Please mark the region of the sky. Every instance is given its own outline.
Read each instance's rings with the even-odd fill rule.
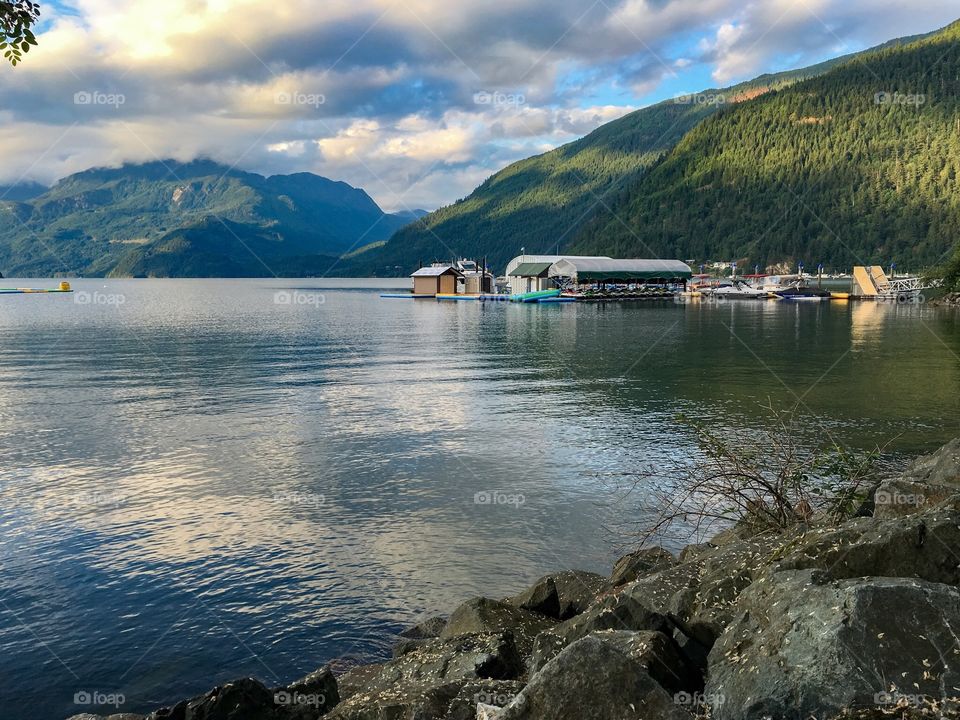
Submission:
[[[363,188],[386,210],[433,209],[468,195],[482,180],[510,163],[569,142],[626,113],[664,99],[747,80],[759,74],[808,65],[895,38],[934,30],[960,17],[957,0],[595,0],[381,0],[67,0],[54,3],[42,1],[38,43],[17,68],[0,67],[0,185],[31,180],[46,184],[89,167],[168,159],[212,158],[231,167],[266,174],[309,171]]]

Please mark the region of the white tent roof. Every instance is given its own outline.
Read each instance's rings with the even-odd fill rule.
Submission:
[[[646,259],[620,259],[574,258],[559,259],[551,267],[548,273],[550,277],[586,278],[593,279],[606,277],[623,279],[638,278],[652,278],[661,277],[665,278],[691,276],[693,271],[687,264],[676,260]]]
[[[508,277],[520,264],[533,263],[555,263],[563,259],[588,259],[587,257],[559,255],[532,255],[528,254],[516,257],[508,263],[506,270],[504,274]],[[589,259],[610,259],[605,256],[592,256]]]

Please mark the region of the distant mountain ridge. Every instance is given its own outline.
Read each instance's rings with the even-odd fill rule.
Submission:
[[[308,258],[305,265],[330,267],[341,254],[388,238],[414,216],[385,214],[364,190],[308,173],[264,177],[202,159],[187,163],[163,161],[109,168],[95,168],[68,176],[46,191],[17,200],[0,200],[0,269],[10,276],[38,276],[69,273],[96,276],[111,275],[178,276],[200,274],[204,276],[260,276],[280,273],[273,266],[288,267],[292,257]],[[202,248],[202,259],[188,257]],[[247,245],[246,256],[234,251]]]
[[[395,268],[414,269],[418,262],[458,255],[487,258],[493,267],[502,267],[524,247],[528,253],[552,253],[581,250],[588,254],[633,255],[647,256],[659,252],[665,257],[689,258],[692,250],[708,255],[728,252],[727,244],[631,244],[624,239],[646,224],[646,218],[633,214],[625,227],[613,209],[628,206],[638,193],[655,193],[654,182],[644,184],[644,177],[671,157],[691,133],[709,119],[744,112],[763,99],[831,73],[841,66],[854,66],[871,53],[891,51],[936,35],[932,33],[890,41],[870,50],[843,56],[806,68],[762,76],[731,87],[709,90],[655,104],[606,124],[581,139],[544,154],[517,162],[490,177],[466,198],[441,209],[402,229],[387,243],[353,259],[355,266],[343,270],[359,274],[396,274]],[[670,224],[669,217],[660,214],[657,222]],[[774,254],[763,252],[764,261]],[[735,216],[727,220],[736,225]]]

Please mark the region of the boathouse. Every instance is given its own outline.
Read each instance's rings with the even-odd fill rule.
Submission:
[[[685,284],[692,276],[692,270],[687,264],[677,260],[637,259],[582,258],[569,257],[560,259],[553,263],[547,271],[548,277],[559,283],[578,285],[629,284],[639,283],[656,284]]]
[[[458,281],[463,278],[463,273],[449,265],[433,265],[433,266],[421,268],[412,274],[414,284],[413,295],[421,295],[456,294]]]
[[[551,289],[555,288],[555,283],[550,279],[549,270],[551,266],[561,260],[598,259],[611,259],[604,256],[590,257],[551,255],[522,255],[513,259],[507,266],[505,274],[508,280],[512,293],[520,294]]]

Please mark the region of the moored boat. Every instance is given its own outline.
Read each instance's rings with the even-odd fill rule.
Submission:
[[[545,299],[561,297],[561,289],[555,289],[512,295],[510,297],[511,302],[529,303],[535,303]]]
[[[738,280],[734,280],[728,284],[724,284],[709,290],[704,290],[703,294],[720,299],[762,299],[769,296],[768,291],[751,286],[744,282]]]

